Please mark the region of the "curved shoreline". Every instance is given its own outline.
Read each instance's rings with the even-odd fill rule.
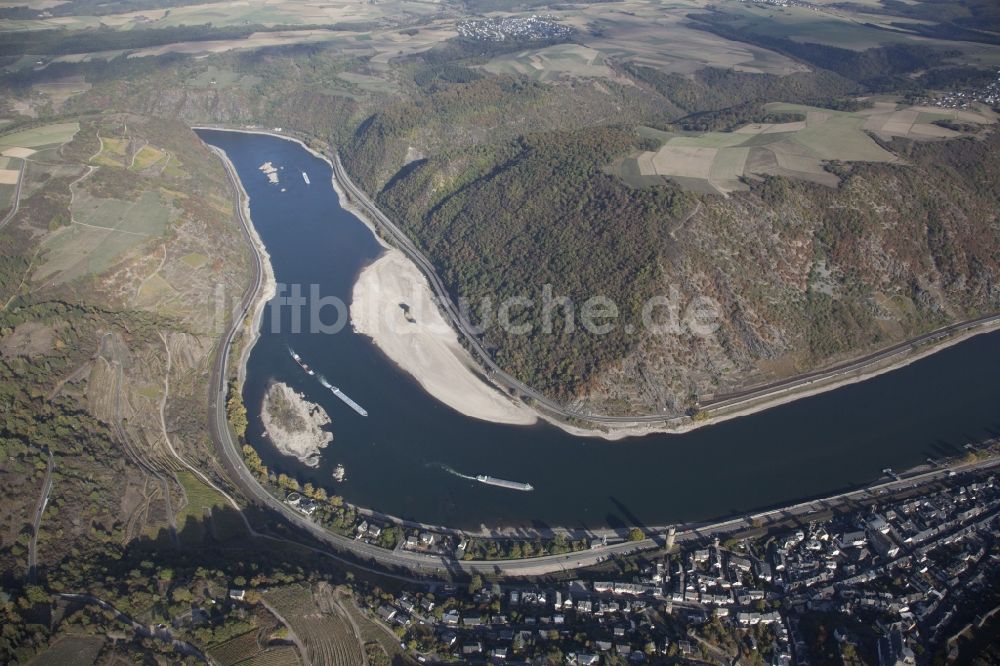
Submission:
[[[237,390],[241,390],[245,379],[249,356],[260,335],[260,326],[266,304],[276,294],[276,281],[268,252],[255,227],[252,223],[249,207],[250,198],[244,187],[234,166],[224,151],[208,144],[204,144],[219,157],[238,191],[239,213],[245,222],[243,226],[251,244],[251,251],[255,254],[259,273],[260,283],[253,296],[247,311],[250,315],[249,320],[238,329],[244,343],[241,348],[236,370],[237,380]],[[238,306],[229,313],[233,316],[242,316]]]
[[[224,370],[235,332],[246,325],[233,321],[231,332],[222,337],[214,366],[215,379],[210,400],[210,424],[222,449],[223,459],[234,472],[234,481],[250,499],[256,498],[322,541],[343,551],[423,573],[445,571],[439,560],[432,561],[415,554],[397,555],[326,531],[292,510],[267,492],[250,474],[231,438],[225,418],[224,400],[228,375]],[[647,527],[647,534],[658,535],[638,542],[609,545],[599,553],[606,555],[614,551],[643,550],[660,546],[659,534],[669,527],[677,527],[677,542],[747,529],[756,521],[770,522],[792,514],[802,516],[830,508],[829,502],[864,499],[877,493],[944,478],[951,471],[972,471],[1000,464],[995,456],[985,460],[935,467],[920,465],[899,475],[900,479],[887,481],[876,479],[862,487],[846,488],[831,495],[811,498],[769,509],[763,508],[748,516]],[[407,520],[372,509],[355,507],[360,515],[409,528],[426,529],[444,534],[484,537],[535,539],[540,530],[516,526],[504,527],[480,526],[480,530],[458,529]],[[450,561],[464,572],[487,571],[505,576],[543,575],[551,571],[564,570],[560,555],[517,560]],[[576,536],[622,536],[622,530],[613,528],[555,528],[545,530],[550,534],[567,534]],[[257,283],[244,301],[251,300],[259,310],[266,301],[259,300],[265,288],[262,275],[269,261],[258,265]],[[253,247],[256,234],[246,204],[240,207],[242,224]],[[232,163],[224,152],[216,150],[241,194],[246,196]],[[572,567],[587,566],[581,560]],[[573,555],[582,557],[588,554],[584,551]],[[243,312],[250,314],[250,304]]]
[[[867,380],[903,367],[977,335],[1000,329],[1000,315],[992,315],[975,320],[957,323],[868,355],[859,360],[846,362],[832,368],[785,379],[766,387],[739,392],[732,397],[720,396],[705,406],[698,417],[683,415],[605,415],[567,412],[573,422],[538,405],[511,398],[521,408],[572,435],[615,440],[654,434],[680,434],[732,419],[751,415],[768,409]],[[199,125],[192,128],[269,136],[295,143],[331,167],[331,184],[338,196],[341,207],[354,215],[369,229],[386,252],[397,252],[407,261],[413,261],[401,251],[387,244],[377,225],[365,211],[352,200],[338,182],[334,162],[296,137],[265,130]],[[459,343],[460,355],[465,370],[480,387],[504,395],[503,388],[472,368],[481,367],[465,347]],[[372,338],[378,348],[405,371],[421,379],[389,352],[395,345],[385,337],[362,332]],[[434,382],[419,382],[436,399],[468,416],[484,418],[476,413],[469,413],[455,400],[450,401],[430,390]],[[932,342],[920,342],[952,328],[959,334],[944,336]],[[261,245],[266,270],[271,273],[269,257]],[[241,358],[240,376],[245,373],[245,358]],[[457,335],[458,331],[444,318],[447,325]],[[414,262],[413,269],[423,274]],[[425,279],[422,286],[430,291]],[[255,317],[259,321],[262,307]]]
[[[371,339],[382,352],[401,369],[413,377],[428,394],[461,414],[489,422],[512,425],[530,425],[537,422],[537,416],[524,405],[511,399],[480,379],[472,366],[472,358],[460,344],[457,333],[448,325],[431,299],[431,291],[423,276],[401,251],[387,247],[381,256],[362,270],[353,288],[350,318],[355,332]]]

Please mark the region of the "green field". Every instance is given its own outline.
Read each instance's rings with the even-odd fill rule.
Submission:
[[[158,163],[167,156],[164,152],[150,145],[145,145],[135,155],[130,167],[137,170],[143,170]]]
[[[35,149],[43,147],[60,145],[70,140],[79,130],[79,123],[73,122],[71,123],[59,123],[23,130],[0,136],[0,148],[17,147],[31,148]]]
[[[225,500],[218,492],[211,488],[190,471],[182,470],[175,473],[178,481],[183,487],[187,501],[184,507],[177,515],[178,526],[182,527],[189,518],[199,521],[204,520],[206,514],[215,508],[222,508],[228,505]]]
[[[6,185],[0,185],[0,218],[7,214],[8,210],[12,203],[13,196],[16,190],[16,186]]]
[[[871,108],[855,112],[837,111],[797,104],[775,103],[765,105],[768,112],[800,114],[805,120],[779,124],[765,123],[747,124],[731,132],[671,133],[644,127],[639,128],[640,136],[660,142],[660,148],[617,161],[609,170],[632,186],[655,184],[657,178],[670,178],[688,190],[722,194],[747,188],[744,176],[770,174],[836,186],[838,179],[824,167],[828,162],[896,162],[897,157],[880,146],[868,133],[887,139],[897,136],[919,140],[930,140],[959,136],[959,132],[932,125],[934,120],[945,118],[962,120],[972,125],[996,122],[996,114],[984,108],[964,110],[932,110],[921,107],[906,107],[880,100]]]

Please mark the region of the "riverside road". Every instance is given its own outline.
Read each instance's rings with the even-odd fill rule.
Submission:
[[[229,478],[250,502],[270,508],[290,524],[302,529],[334,552],[349,555],[362,563],[373,563],[382,567],[433,576],[480,573],[513,577],[548,575],[593,565],[610,556],[658,548],[662,543],[662,533],[667,526],[647,528],[652,537],[633,542],[612,543],[595,549],[566,554],[518,560],[490,561],[465,561],[450,557],[405,551],[391,551],[329,531],[273,495],[260,484],[244,463],[241,450],[230,429],[226,415],[227,371],[233,339],[253,306],[262,284],[263,266],[255,247],[255,281],[244,296],[228,330],[220,342],[212,369],[210,406],[210,427]],[[856,490],[820,500],[805,502],[789,507],[719,522],[677,526],[676,541],[681,542],[719,537],[756,526],[828,509],[838,502],[871,499],[879,493],[906,489],[918,483],[928,483],[944,478],[951,472],[945,469],[934,469],[909,478],[890,481],[871,488]],[[235,194],[236,205],[247,241],[254,244],[249,220],[245,216],[239,180],[228,160],[224,160]],[[368,201],[367,212],[377,218],[404,249],[413,245]],[[343,175],[339,160],[335,160],[334,172],[359,206],[368,200]],[[415,260],[438,291],[444,289],[427,261],[417,252],[422,261]],[[969,471],[998,464],[994,459],[957,466],[956,471]],[[441,301],[456,327],[462,325],[457,312],[445,297]],[[590,532],[567,530],[576,539]],[[634,421],[634,417],[620,417],[627,421]],[[486,354],[485,362],[492,363]]]

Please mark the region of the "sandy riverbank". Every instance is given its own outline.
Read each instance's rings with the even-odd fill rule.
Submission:
[[[248,358],[260,334],[260,325],[266,305],[276,293],[276,281],[268,252],[252,221],[249,208],[249,197],[240,179],[235,167],[225,152],[213,146],[208,147],[220,157],[238,192],[241,221],[249,238],[259,271],[259,281],[251,304],[248,310],[249,317],[240,332],[242,343],[236,370],[238,386],[242,389],[245,378]],[[215,323],[220,330],[226,323],[219,321]],[[239,316],[235,311],[231,314]]]
[[[322,451],[333,439],[333,435],[324,429],[333,422],[321,406],[307,400],[303,394],[297,393],[287,385],[282,383],[275,383],[270,386],[264,397],[260,413],[265,429],[265,434],[282,454],[293,456],[306,465],[312,467],[318,466]]]
[[[387,356],[415,378],[433,397],[465,415],[494,422],[525,425],[543,419],[573,435],[597,437],[612,440],[662,433],[682,433],[731,419],[750,415],[784,404],[869,379],[902,367],[976,335],[999,329],[1000,324],[983,325],[914,350],[907,350],[869,366],[747,399],[724,407],[706,410],[705,418],[695,420],[685,416],[668,417],[661,420],[585,424],[584,420],[571,424],[509,398],[479,373],[477,365],[431,299],[432,291],[417,266],[400,251],[385,244],[375,224],[364,211],[350,202],[334,176],[331,181],[343,207],[364,223],[386,249],[386,254],[363,271],[355,287],[351,315],[355,330],[370,337]],[[331,160],[296,138],[263,130],[204,127],[210,129],[268,135],[295,142],[310,153],[333,167]],[[259,301],[253,328],[256,334],[263,305],[273,292],[273,278],[266,250],[253,233],[272,291]],[[401,303],[409,305],[414,321],[409,323]],[[242,372],[252,342],[245,348],[240,368]]]
[[[431,291],[422,273],[398,250],[389,247],[382,256],[363,270],[354,287],[350,316],[356,331],[371,338],[383,353],[405,371],[414,377],[427,392],[440,401],[467,416],[499,423],[525,425],[533,423],[538,419],[528,407],[512,400],[475,374],[473,360],[459,342],[457,334],[448,324],[431,299]]]

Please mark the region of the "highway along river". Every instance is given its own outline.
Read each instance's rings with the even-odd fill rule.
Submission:
[[[903,469],[933,457],[960,452],[962,444],[1000,433],[1000,334],[984,334],[882,377],[685,434],[651,436],[612,442],[571,436],[552,426],[502,426],[467,418],[434,400],[369,341],[346,327],[337,334],[292,334],[287,320],[279,333],[271,333],[270,312],[264,312],[261,337],[250,355],[244,394],[250,417],[248,439],[271,469],[322,486],[353,503],[409,519],[464,528],[510,525],[588,526],[655,525],[741,514],[870,483],[887,467]],[[320,285],[320,294],[349,300],[356,276],[381,250],[367,226],[339,206],[328,165],[293,142],[262,135],[199,131],[203,139],[228,153],[248,193],[253,222],[267,248],[278,283]],[[320,465],[313,469],[278,453],[262,434],[259,410],[268,381],[283,381],[323,406],[333,419],[334,441],[324,450]],[[368,418],[361,417],[297,366],[287,352],[287,345],[369,411]],[[479,483],[459,475],[484,474],[533,484],[533,492],[520,492]],[[258,167],[269,160],[279,171],[280,183],[272,186]],[[346,466],[347,480],[337,485],[330,476],[337,463]],[[323,311],[332,320],[333,307]]]

